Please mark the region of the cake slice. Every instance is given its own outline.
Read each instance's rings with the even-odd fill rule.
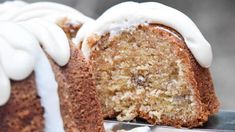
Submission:
[[[85,22],[93,21],[72,8],[59,4],[47,2],[38,2],[40,3],[27,4],[14,10],[16,12],[10,12],[6,11],[5,17],[0,18],[5,20],[0,22],[0,41],[1,45],[0,50],[0,131],[3,132],[56,132],[70,132],[74,131],[85,132],[104,132],[103,121],[100,104],[97,95],[91,70],[91,66],[89,62],[85,60],[80,50],[73,44],[71,40],[78,30]],[[70,12],[70,15],[65,14]]]
[[[215,114],[219,108],[219,103],[215,93],[209,68],[212,60],[212,53],[210,45],[202,35],[194,23],[184,14],[174,9],[158,3],[150,2],[144,3],[124,2],[109,9],[93,23],[88,23],[83,26],[78,33],[77,39],[77,43],[86,58],[92,62],[95,79],[99,98],[102,105],[103,116],[106,118],[116,118],[120,121],[130,121],[136,118],[142,118],[152,124],[156,124],[169,125],[177,127],[195,127],[200,126],[208,120],[208,116]]]

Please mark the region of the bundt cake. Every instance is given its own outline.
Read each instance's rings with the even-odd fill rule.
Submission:
[[[210,45],[190,18],[176,9],[154,2],[141,3],[129,2],[124,2],[109,9],[95,21],[84,24],[79,31],[75,40],[78,47],[80,47],[86,59],[91,61],[92,65],[92,69],[95,79],[95,84],[102,107],[103,115],[106,118],[115,118],[120,121],[129,121],[137,118],[141,118],[152,124],[156,124],[169,125],[177,127],[195,127],[200,126],[208,120],[208,116],[212,115],[218,111],[219,107],[219,103],[214,90],[211,75],[208,69],[212,61],[212,51]]]
[[[0,88],[0,132],[65,132],[73,132],[77,131],[82,132],[100,132],[104,131],[103,124],[103,119],[100,105],[96,91],[93,77],[91,71],[91,66],[89,62],[85,60],[79,48],[75,47],[71,40],[82,25],[82,24],[92,20],[86,17],[77,11],[66,6],[54,3],[42,2],[29,4],[24,3],[21,7],[13,6],[9,3],[4,6],[15,7],[14,12],[5,10],[5,15],[0,16]]]

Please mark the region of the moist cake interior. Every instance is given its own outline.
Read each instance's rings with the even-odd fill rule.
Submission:
[[[103,108],[103,113],[105,117],[112,115],[121,121],[127,121],[139,116],[141,113],[149,117],[154,118],[155,122],[160,122],[163,117],[184,121],[189,120],[195,117],[197,102],[194,97],[194,91],[191,82],[189,81],[190,75],[189,76],[190,69],[185,60],[181,59],[187,54],[185,52],[181,52],[183,47],[182,45],[176,44],[180,42],[184,44],[182,38],[177,32],[162,25],[153,24],[148,26],[140,25],[115,34],[106,34],[101,37],[92,48],[91,60],[94,65],[93,70],[95,76],[97,89]]]

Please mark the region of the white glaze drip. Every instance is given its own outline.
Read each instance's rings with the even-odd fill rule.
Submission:
[[[27,5],[27,3],[22,1],[7,1],[1,4],[0,5],[0,19],[3,15],[4,17],[7,13],[11,12],[14,12],[20,8],[21,8],[26,5]]]
[[[6,103],[10,96],[10,79],[17,80],[22,80],[31,74],[34,69],[35,73],[35,76],[38,94],[41,98],[41,103],[45,110],[44,116],[45,118],[45,132],[62,132],[64,131],[62,118],[60,112],[60,107],[58,93],[57,94],[58,86],[48,60],[42,50],[39,44],[40,43],[43,48],[58,65],[63,66],[68,63],[70,56],[70,50],[69,43],[65,34],[62,29],[57,26],[56,23],[65,18],[76,24],[82,24],[88,21],[93,21],[76,10],[64,5],[50,2],[41,2],[30,4],[23,2],[14,1],[10,2],[6,2],[0,5],[0,21],[7,21],[5,22],[0,22],[0,47],[0,91],[0,106]],[[16,23],[9,23],[9,21],[14,22]]]
[[[67,6],[51,2],[41,2],[29,4],[21,1],[11,1],[0,4],[0,25],[0,91],[0,106],[6,103],[10,96],[10,90],[11,88],[10,79],[17,80],[22,80],[31,74],[34,69],[35,73],[35,76],[38,94],[41,98],[41,104],[45,110],[44,116],[45,118],[45,132],[62,132],[64,131],[62,118],[60,112],[60,106],[58,92],[58,85],[48,59],[42,50],[40,46],[41,45],[47,53],[58,65],[63,66],[68,63],[70,56],[70,47],[66,35],[61,28],[59,28],[56,24],[65,18],[69,20],[71,23],[80,24],[93,20],[90,18],[85,16],[76,10]],[[15,23],[10,23],[9,21],[13,22]]]
[[[70,49],[68,40],[63,30],[55,24],[47,22],[48,21],[42,21],[41,19],[35,18],[36,19],[32,19],[25,21],[19,23],[26,28],[32,34],[33,34],[43,47],[48,54],[61,66],[65,65],[69,61],[70,55]]]
[[[1,89],[0,95],[1,99],[0,97],[0,107],[3,103],[4,105],[8,100],[10,96],[11,87],[10,85],[10,81],[7,76],[3,70],[2,66],[1,65],[0,63],[0,77],[1,81],[0,86],[0,91]],[[0,42],[1,44],[1,40]]]
[[[10,78],[16,80],[20,80],[24,79],[33,71],[35,64],[36,55],[38,52],[38,43],[36,39],[30,34],[17,25],[15,24],[5,22],[1,22],[0,27],[0,38],[1,42],[0,51],[0,61],[6,75]],[[14,37],[14,39],[11,38]]]
[[[64,132],[63,123],[63,121],[61,117],[59,100],[58,93],[58,85],[55,79],[55,76],[48,59],[41,49],[38,60],[35,66],[35,76],[37,88],[37,92],[38,94],[41,98],[41,104],[44,108],[45,112],[44,114],[45,122],[45,132]]]
[[[92,48],[88,46],[88,38],[94,35],[100,36],[106,32],[110,32],[112,34],[118,33],[131,27],[136,26],[140,24],[144,24],[155,23],[162,24],[173,28],[180,33],[183,37],[188,47],[198,62],[201,66],[207,68],[211,65],[212,61],[212,52],[211,47],[207,40],[203,36],[197,27],[192,21],[191,19],[181,12],[177,10],[159,3],[153,2],[140,3],[130,2],[124,2],[113,7],[109,9],[94,22],[86,23],[79,31],[76,38],[76,44],[80,44],[82,42],[82,50],[86,58],[89,58],[90,54],[90,48]]]
[[[50,23],[39,19],[34,19],[26,21],[17,24],[8,22],[0,22],[0,63],[0,82],[1,86],[0,106],[6,103],[10,96],[10,79],[17,80],[22,80],[31,74],[34,69],[35,72],[37,88],[38,93],[41,98],[41,103],[45,110],[44,116],[45,118],[45,132],[53,132],[55,131],[60,132],[64,131],[62,118],[60,114],[60,107],[58,93],[57,94],[58,86],[55,77],[48,60],[42,50],[40,44],[44,47],[46,52],[50,55],[53,60],[62,66],[68,63],[70,55],[69,43],[64,32],[55,24]]]

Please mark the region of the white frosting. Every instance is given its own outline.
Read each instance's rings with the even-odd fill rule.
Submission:
[[[70,56],[70,47],[66,35],[61,28],[55,24],[66,17],[71,23],[80,24],[93,20],[70,7],[52,2],[41,2],[29,4],[21,1],[11,1],[0,4],[0,76],[0,106],[4,105],[10,97],[11,86],[10,79],[15,80],[22,80],[29,76],[34,70],[38,95],[40,96],[41,104],[44,108],[45,128],[45,132],[64,132],[63,122],[60,111],[60,106],[58,92],[58,86],[51,66],[45,54],[41,48],[42,47],[47,53],[58,65],[63,66],[68,63]]]
[[[1,87],[0,102],[0,106],[5,104],[9,98],[10,94],[10,79],[17,80],[23,80],[33,72],[31,71],[35,71],[36,80],[37,88],[38,93],[41,98],[41,103],[45,110],[44,116],[45,118],[45,131],[48,132],[54,132],[52,131],[62,132],[64,131],[62,118],[60,112],[60,107],[58,93],[57,94],[58,86],[54,74],[48,60],[46,56],[41,49],[40,44],[45,48],[45,50],[50,56],[58,65],[62,66],[68,63],[70,56],[70,51],[68,39],[67,40],[66,35],[62,30],[62,29],[55,24],[38,19],[30,20],[18,23],[4,22],[0,22],[0,63],[0,83]]]
[[[179,32],[183,37],[188,47],[198,62],[201,66],[207,68],[211,65],[212,61],[212,52],[211,47],[207,40],[203,36],[197,27],[190,18],[181,12],[177,10],[159,3],[153,2],[140,3],[130,2],[125,2],[112,7],[107,10],[103,15],[98,18],[95,22],[87,23],[81,28],[77,35],[76,39],[76,43],[78,44],[83,41],[82,46],[82,50],[86,58],[89,58],[90,52],[90,47],[86,44],[88,44],[88,38],[94,35],[101,35],[105,33],[105,32],[109,32],[114,35],[119,32],[126,30],[131,27],[141,24],[157,23],[165,25],[173,28]]]
[[[56,22],[61,19],[66,18],[68,18],[74,21],[77,21],[81,23],[84,23],[92,20],[91,18],[87,17],[78,11],[72,8],[65,5],[60,4],[51,2],[36,2],[38,3],[34,3],[23,6],[20,7],[22,8],[17,7],[17,8],[12,7],[11,9],[15,10],[13,11],[5,11],[4,15],[0,15],[0,20],[17,21],[21,21],[28,20],[34,18],[39,18],[47,20],[47,21]]]
[[[6,14],[6,13],[13,12],[19,9],[20,8],[21,8],[26,5],[27,5],[27,3],[22,1],[7,1],[1,4],[0,5],[0,17],[3,16],[7,15]]]
[[[43,47],[47,52],[57,63],[58,64],[62,66],[66,64],[69,60],[70,56],[70,49],[68,40],[63,30],[55,24],[40,20],[41,19],[34,18],[36,19],[33,19],[21,22],[19,23],[22,25],[30,32],[34,35]]]
[[[1,105],[6,103],[10,96],[11,87],[10,85],[10,81],[7,76],[3,70],[2,66],[0,64],[0,77],[1,81],[0,86],[0,91],[1,89],[0,95],[1,99],[0,97],[0,107]],[[1,39],[0,42],[1,44]]]
[[[39,57],[37,62],[35,66],[35,74],[37,89],[38,94],[41,98],[41,104],[44,108],[45,112],[44,114],[45,122],[45,132],[64,132],[63,123],[63,121],[61,117],[59,99],[58,92],[58,85],[55,79],[55,76],[48,59],[41,49],[41,52],[38,57]]]
[[[0,38],[1,42],[0,53],[0,63],[3,70],[7,76],[8,77],[15,80],[21,80],[26,78],[33,70],[35,65],[36,55],[38,52],[39,43],[38,42],[32,35],[25,30],[23,29],[19,26],[15,24],[7,22],[0,22]]]

